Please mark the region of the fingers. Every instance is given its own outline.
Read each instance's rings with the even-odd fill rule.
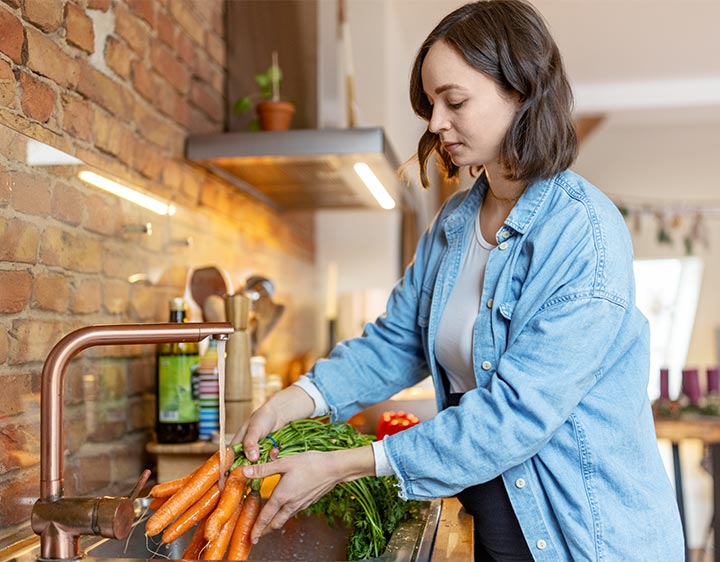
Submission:
[[[273,531],[281,529],[287,522],[292,517],[319,499],[327,490],[323,492],[315,493],[307,497],[294,499],[275,493],[270,497],[263,507],[253,528],[251,535],[251,539],[253,543],[257,543],[260,537]]]
[[[276,529],[280,529],[291,517],[316,501],[331,489],[342,479],[342,475],[336,471],[337,463],[332,461],[334,457],[333,453],[322,453],[315,451],[310,451],[279,459],[273,462],[243,467],[243,473],[249,478],[261,478],[273,474],[282,475],[259,515],[251,534],[252,540],[256,541],[264,534]]]
[[[270,463],[266,463],[248,466],[243,467],[243,473],[246,478],[251,479],[255,479],[264,478],[271,475],[284,473],[284,464],[282,459]]]
[[[248,427],[249,421],[245,421],[238,430],[233,437],[231,441],[231,444],[239,443],[246,432]]]
[[[289,504],[281,505],[277,502],[273,501],[272,497],[263,507],[258,517],[251,533],[251,540],[253,544],[257,543],[262,535],[281,529],[290,518],[298,512],[302,508],[294,509]]]
[[[256,462],[259,458],[259,449],[258,442],[274,429],[276,422],[276,417],[271,409],[266,407],[262,407],[253,413],[248,421],[244,423],[237,435],[241,440],[246,457],[252,462]]]
[[[310,416],[314,410],[314,403],[309,394],[299,387],[292,385],[275,394],[264,404],[252,413],[248,422],[243,425],[233,438],[233,443],[241,442],[246,456],[251,462],[256,462],[259,458],[259,449],[258,442],[267,435],[290,421]]]
[[[257,432],[246,432],[244,437],[242,440],[243,450],[246,456],[250,461],[255,462],[259,459],[259,451],[258,442],[260,437]]]

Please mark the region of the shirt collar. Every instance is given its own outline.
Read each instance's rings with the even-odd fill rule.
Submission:
[[[555,182],[555,177],[537,180],[529,185],[512,209],[505,221],[505,225],[522,234],[526,232],[536,217],[542,204],[550,192]],[[467,220],[475,217],[489,187],[485,173],[481,173],[456,209],[450,213],[444,222],[445,231],[450,235]]]
[[[554,177],[547,179],[543,179],[537,180],[529,185],[515,205],[506,219],[504,223],[519,233],[524,234],[530,226],[539,212],[540,208],[550,192],[554,184]]]

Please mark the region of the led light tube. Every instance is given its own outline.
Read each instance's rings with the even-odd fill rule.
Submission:
[[[384,186],[366,163],[362,162],[358,162],[353,165],[354,171],[360,178],[381,207],[387,210],[395,208],[395,202]]]
[[[175,206],[171,204],[167,204],[102,176],[91,171],[83,170],[77,175],[80,179],[92,185],[115,195],[158,214],[171,216],[175,214],[176,210]]]

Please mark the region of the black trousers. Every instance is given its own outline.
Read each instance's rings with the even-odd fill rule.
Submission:
[[[474,519],[474,542],[475,562],[534,562],[506,491],[501,476],[490,481],[468,488],[456,495],[465,509]],[[459,404],[462,394],[450,394],[448,399],[450,407]]]

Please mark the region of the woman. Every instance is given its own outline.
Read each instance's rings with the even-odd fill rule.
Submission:
[[[415,259],[389,297],[386,314],[367,326],[362,337],[343,342],[300,381],[267,401],[239,432],[249,457],[257,458],[257,440],[294,419],[327,413],[340,420],[432,375],[439,413],[432,419],[365,448],[329,453],[312,452],[245,469],[248,477],[283,475],[252,531],[255,539],[319,498],[339,482],[369,475],[397,474],[401,497],[424,500],[456,495],[474,517],[476,561],[682,561],[684,556],[683,537],[673,492],[658,453],[647,389],[649,365],[648,323],[635,306],[631,240],[620,213],[598,189],[568,169],[577,154],[577,142],[571,118],[572,96],[557,48],[538,12],[522,0],[488,0],[465,5],[444,18],[420,48],[412,73],[410,92],[414,111],[429,123],[418,147],[422,183],[427,187],[426,161],[435,154],[451,177],[467,166],[479,173],[473,188],[451,196],[419,243]]]

